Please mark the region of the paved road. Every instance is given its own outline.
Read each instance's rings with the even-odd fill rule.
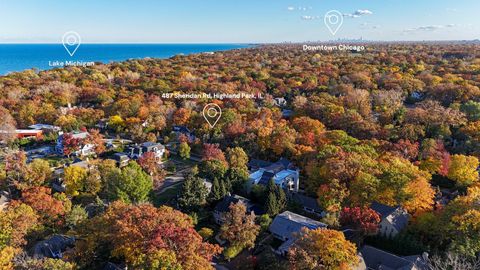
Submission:
[[[182,182],[185,180],[184,175],[185,174],[189,172],[190,168],[185,168],[185,169],[177,171],[172,175],[167,176],[165,179],[163,184],[156,193],[159,194],[160,194],[172,186]]]

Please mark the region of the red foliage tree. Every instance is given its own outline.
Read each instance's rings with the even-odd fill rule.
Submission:
[[[202,160],[205,161],[218,160],[222,162],[222,163],[226,165],[227,163],[225,156],[223,152],[219,147],[218,144],[209,144],[207,143],[203,145],[203,151]]]
[[[43,217],[44,221],[49,221],[56,222],[59,218],[65,214],[66,210],[63,202],[52,197],[51,194],[51,189],[46,187],[33,187],[29,189],[22,192],[22,201],[26,204],[30,206],[35,210]]]
[[[63,135],[63,151],[64,155],[69,156],[76,151],[77,151],[80,149],[80,145],[82,140],[77,138],[74,138],[72,134],[71,133],[67,133]]]
[[[374,234],[378,231],[378,226],[381,220],[380,215],[375,211],[369,208],[352,207],[354,208],[345,207],[342,211],[340,215],[340,223],[345,226],[353,226],[354,228],[362,230],[366,234]]]

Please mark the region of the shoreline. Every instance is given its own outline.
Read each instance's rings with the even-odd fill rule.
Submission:
[[[0,45],[0,78],[16,73],[20,73],[30,70],[36,70],[36,72],[51,70],[58,68],[62,68],[62,66],[50,66],[49,63],[54,62],[92,62],[96,63],[107,64],[132,60],[159,59],[168,59],[179,56],[186,55],[205,54],[257,47],[260,44],[244,43],[171,43],[172,44],[162,43],[155,44],[147,43],[87,43],[81,45],[82,51],[71,57],[65,56],[64,50],[62,44],[56,43],[4,43]],[[27,67],[20,68],[24,63],[15,63],[19,58],[22,62],[33,64]],[[18,66],[18,68],[1,67],[4,62],[12,66]],[[39,55],[43,52],[38,52],[34,54],[27,54],[36,50],[44,50],[44,55]],[[145,55],[144,49],[152,50],[149,55]],[[116,50],[116,52],[110,52],[109,50]]]

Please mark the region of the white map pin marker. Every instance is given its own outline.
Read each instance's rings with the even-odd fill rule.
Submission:
[[[325,14],[324,18],[324,22],[327,27],[332,35],[335,35],[337,32],[341,27],[343,23],[343,14],[340,12],[336,10],[330,10]]]
[[[219,120],[221,116],[222,112],[220,107],[216,104],[214,103],[210,103],[206,105],[203,110],[203,115],[205,119],[212,129],[214,127]]]
[[[81,44],[81,38],[79,34],[73,31],[69,31],[64,34],[62,38],[62,43],[64,47],[71,57],[72,56],[73,56]]]

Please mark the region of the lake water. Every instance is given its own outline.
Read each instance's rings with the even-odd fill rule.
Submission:
[[[49,65],[55,61],[63,62],[67,61],[96,62],[108,63],[115,61],[121,61],[134,58],[139,59],[148,57],[155,58],[168,58],[180,54],[186,55],[196,53],[221,51],[242,48],[251,47],[246,44],[82,44],[78,49],[73,56],[70,56],[62,44],[0,44],[0,75],[4,75],[11,72],[21,71],[27,69],[36,68],[40,70],[55,68]]]

